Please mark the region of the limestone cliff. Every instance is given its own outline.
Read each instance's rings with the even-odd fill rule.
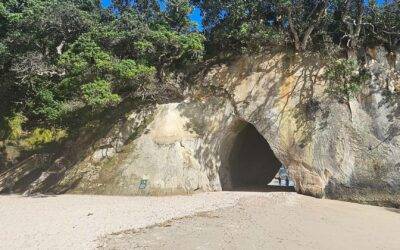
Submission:
[[[400,62],[389,62],[383,49],[372,55],[366,55],[366,64],[373,76],[359,95],[348,103],[341,103],[328,95],[324,78],[324,66],[320,61],[304,57],[290,56],[280,53],[238,58],[229,64],[214,66],[200,81],[201,88],[190,95],[184,102],[159,105],[140,111],[133,111],[121,122],[117,122],[106,136],[94,144],[91,151],[77,163],[70,165],[47,191],[58,192],[65,190],[71,192],[119,195],[191,193],[197,191],[215,191],[223,189],[229,190],[240,184],[259,183],[261,177],[267,179],[273,177],[281,163],[286,166],[298,192],[315,196],[391,205],[400,205],[400,110],[398,96]],[[31,191],[40,190],[40,185],[30,187]],[[389,92],[393,98],[387,98]]]

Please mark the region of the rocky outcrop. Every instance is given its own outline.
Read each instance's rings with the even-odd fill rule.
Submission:
[[[157,106],[146,112],[132,113],[124,123],[116,125],[107,137],[98,142],[95,151],[84,160],[68,171],[58,187],[61,190],[73,183],[78,183],[71,192],[117,195],[157,195],[190,193],[199,190],[205,191],[220,190],[218,171],[218,142],[223,136],[225,129],[233,118],[233,108],[224,98],[212,98],[204,102],[173,103]]]
[[[123,122],[118,122],[105,137],[94,144],[93,149],[85,158],[66,170],[59,182],[51,190],[56,193],[66,189],[70,192],[118,195],[154,195],[188,193],[203,191],[229,190],[239,184],[260,183],[256,173],[266,180],[272,177],[281,163],[286,166],[298,192],[315,196],[391,205],[400,204],[400,109],[397,97],[398,93],[400,62],[393,63],[381,48],[365,55],[367,66],[372,74],[372,79],[364,86],[362,93],[348,103],[339,102],[327,94],[323,64],[314,58],[292,56],[285,54],[265,54],[255,57],[242,57],[227,65],[219,65],[211,69],[201,81],[201,89],[182,103],[170,103],[132,112]]]
[[[390,68],[382,50],[378,50],[377,56],[367,58],[367,66],[372,74],[372,78],[364,88],[362,93],[348,103],[340,103],[326,94],[326,86],[323,75],[324,69],[317,60],[304,58],[300,59],[281,54],[260,56],[256,58],[242,58],[231,65],[215,68],[208,76],[206,83],[221,86],[232,96],[232,100],[240,118],[254,125],[268,142],[279,160],[287,167],[299,192],[319,197],[327,196],[333,198],[390,204],[399,204],[400,176],[400,139],[399,106],[396,93],[389,87],[398,85],[398,61],[395,68]],[[391,100],[386,98],[391,90]]]

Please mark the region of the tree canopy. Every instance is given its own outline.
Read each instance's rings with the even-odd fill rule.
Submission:
[[[1,123],[18,116],[30,127],[45,126],[63,127],[71,113],[82,112],[95,113],[114,106],[129,98],[146,99],[158,94],[157,90],[172,84],[170,78],[189,66],[194,65],[206,58],[256,52],[272,47],[279,47],[301,53],[308,52],[331,52],[333,47],[346,52],[348,57],[354,58],[358,49],[367,46],[381,45],[394,54],[400,47],[400,9],[398,1],[330,0],[178,0],[114,0],[109,8],[103,8],[99,0],[3,0],[0,4],[0,90],[0,113]],[[199,31],[189,16],[195,7],[201,10],[204,31]]]
[[[269,45],[282,45],[287,46],[299,52],[312,50],[319,51],[331,44],[348,49],[349,53],[359,47],[367,45],[383,45],[390,50],[394,50],[400,48],[400,13],[399,2],[394,0],[384,2],[373,0],[368,1],[360,0],[273,0],[269,1],[257,0],[224,0],[220,1],[206,0],[193,0],[194,4],[202,8],[206,35],[210,50],[224,51],[228,53],[235,53],[251,49],[256,50]]]
[[[161,9],[160,2],[143,0],[133,1],[114,0],[110,8],[104,9],[97,0],[5,0],[0,5],[0,98],[3,102],[0,109],[2,119],[22,114],[32,126],[62,126],[70,113],[84,111],[91,113],[116,105],[123,99],[136,97],[139,91],[143,92],[152,85],[157,86],[167,84],[167,75],[177,68],[201,60],[204,49],[204,36],[197,31],[188,16],[193,7],[188,1],[182,0],[169,1]]]

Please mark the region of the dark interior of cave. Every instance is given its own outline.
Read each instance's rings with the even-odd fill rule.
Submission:
[[[263,136],[262,136],[252,124],[242,121],[241,120],[240,124],[235,126],[238,132],[232,132],[229,137],[230,138],[226,144],[230,145],[223,148],[227,151],[225,154],[225,162],[222,164],[225,171],[221,174],[226,176],[221,182],[223,190],[254,190],[267,188],[269,183],[274,179],[282,165],[280,161],[276,157],[270,146]]]

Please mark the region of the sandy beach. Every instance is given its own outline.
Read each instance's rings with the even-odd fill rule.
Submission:
[[[129,197],[77,196],[69,195],[40,197],[0,196],[0,249],[179,249],[400,249],[400,210],[328,200],[321,200],[292,193],[278,192],[263,193],[251,192],[221,192],[200,194],[188,196],[158,197]]]

